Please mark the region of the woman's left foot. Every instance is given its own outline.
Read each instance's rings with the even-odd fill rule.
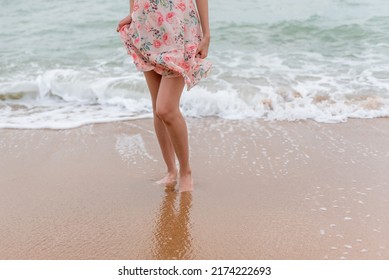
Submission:
[[[183,175],[180,176],[179,185],[179,190],[177,190],[181,193],[182,192],[189,192],[193,191],[194,187],[192,186],[194,185],[192,176],[189,172],[189,174]]]

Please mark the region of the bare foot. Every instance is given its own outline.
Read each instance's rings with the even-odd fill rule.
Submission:
[[[180,178],[179,191],[180,193],[185,192],[189,192],[193,191],[194,187],[193,188],[194,183],[193,182],[192,176],[191,174],[187,174],[185,175],[181,175]]]
[[[177,172],[170,172],[172,173],[168,173],[165,177],[160,180],[156,182],[155,183],[159,185],[175,185],[177,182]]]

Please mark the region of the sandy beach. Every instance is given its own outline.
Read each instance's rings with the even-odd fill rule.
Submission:
[[[388,174],[389,158],[389,120],[385,118],[368,120],[352,119],[345,123],[327,124],[310,121],[288,122],[270,122],[255,120],[233,121],[209,118],[205,119],[188,119],[192,165],[195,182],[195,192],[179,194],[172,189],[152,184],[164,175],[165,170],[153,129],[152,120],[142,120],[90,125],[68,130],[26,130],[0,129],[0,259],[389,259],[389,218],[388,214],[389,186]]]

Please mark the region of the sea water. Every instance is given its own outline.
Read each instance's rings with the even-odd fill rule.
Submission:
[[[389,117],[389,0],[244,0],[238,1],[210,0],[211,44],[208,59],[214,63],[211,75],[190,91],[183,94],[180,107],[185,116],[201,118],[211,116],[229,119],[300,120],[309,119],[321,122],[343,122],[350,118]],[[0,128],[73,128],[84,124],[153,117],[149,93],[142,73],[137,72],[115,29],[119,20],[129,13],[129,0],[68,0],[46,1],[0,0]]]

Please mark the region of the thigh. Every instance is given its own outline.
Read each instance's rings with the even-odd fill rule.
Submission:
[[[151,95],[152,101],[153,110],[155,113],[157,96],[158,93],[162,77],[161,75],[152,70],[150,71],[144,72],[144,75]]]
[[[183,77],[179,76],[180,77],[162,77],[158,92],[157,101],[157,108],[163,108],[164,111],[172,111],[179,108],[179,104],[180,100],[185,84]]]

